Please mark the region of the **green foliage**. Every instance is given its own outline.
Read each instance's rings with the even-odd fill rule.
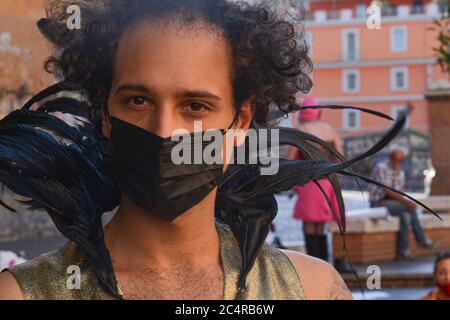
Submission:
[[[436,39],[438,40],[439,45],[433,48],[433,50],[437,59],[437,63],[439,64],[443,71],[447,73],[450,78],[450,11],[448,14],[444,14],[440,19],[435,19],[433,23],[433,27],[427,29],[437,33]]]

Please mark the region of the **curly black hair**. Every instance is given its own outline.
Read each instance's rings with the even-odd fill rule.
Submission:
[[[188,24],[203,21],[219,30],[227,39],[231,45],[233,56],[233,83],[235,108],[251,97],[255,109],[254,121],[259,125],[268,125],[271,112],[278,109],[287,114],[295,110],[297,93],[308,93],[313,84],[308,75],[312,69],[312,63],[308,55],[308,47],[304,38],[304,29],[301,22],[303,14],[302,9],[295,15],[279,9],[274,1],[265,0],[252,2],[224,0],[49,0],[46,18],[39,20],[38,26],[42,33],[54,46],[54,54],[46,60],[45,69],[70,87],[81,91],[92,107],[92,120],[98,124],[103,110],[107,109],[107,100],[113,76],[113,64],[118,42],[124,31],[147,19],[170,17]],[[81,10],[81,30],[69,30],[66,22],[69,16],[67,8],[77,4]]]

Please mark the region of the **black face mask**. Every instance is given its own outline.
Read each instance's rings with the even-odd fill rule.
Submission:
[[[167,138],[162,138],[141,128],[116,118],[111,118],[112,126],[111,136],[106,149],[106,159],[113,171],[113,176],[122,193],[130,199],[137,206],[164,220],[172,221],[205,198],[213,189],[219,185],[223,177],[223,164],[205,164],[203,160],[201,164],[174,164],[171,157],[174,146],[189,140],[172,141],[171,137]],[[192,152],[190,159],[194,159],[194,150],[202,152],[212,141],[195,141],[194,135],[200,133],[192,133],[184,136],[185,138],[190,137],[189,147]],[[217,133],[223,136],[225,130],[218,130]]]

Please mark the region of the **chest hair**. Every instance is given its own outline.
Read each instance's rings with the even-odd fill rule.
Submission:
[[[213,267],[206,267],[194,269],[188,266],[174,266],[163,270],[159,269],[146,269],[139,272],[122,272],[118,274],[121,286],[127,299],[136,300],[163,300],[167,299],[174,300],[219,300],[223,299],[224,276],[221,268]]]

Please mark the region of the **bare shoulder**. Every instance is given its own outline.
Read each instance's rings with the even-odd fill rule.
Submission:
[[[9,272],[5,271],[0,273],[0,300],[23,300],[23,296],[20,288],[18,284],[13,275]]]
[[[290,260],[296,269],[298,274],[307,298],[311,300],[351,300],[352,296],[348,288],[340,275],[331,265],[326,262],[295,251],[282,250]]]

